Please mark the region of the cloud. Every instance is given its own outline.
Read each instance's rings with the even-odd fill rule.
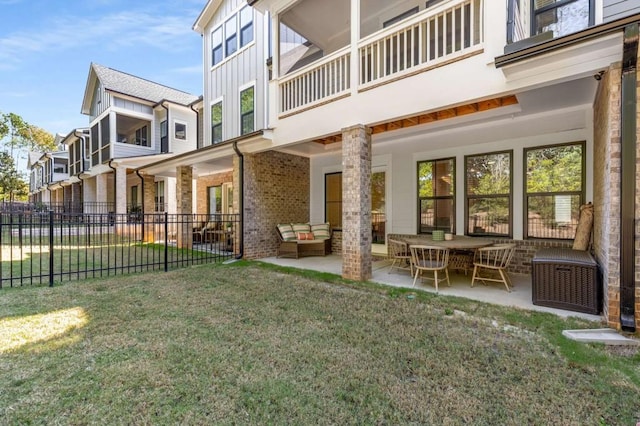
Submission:
[[[5,69],[15,67],[24,60],[36,54],[62,52],[78,48],[93,48],[107,50],[116,50],[132,47],[143,49],[147,47],[174,52],[182,50],[186,44],[199,42],[192,38],[191,25],[193,18],[192,10],[181,16],[177,13],[172,15],[161,10],[156,12],[138,11],[125,11],[102,16],[67,17],[55,19],[48,23],[35,23],[40,28],[47,28],[47,31],[28,29],[0,38],[0,62]],[[14,0],[0,0],[5,2]]]
[[[202,65],[198,64],[198,65],[189,66],[169,69],[168,72],[176,74],[185,74],[189,75],[190,74],[199,75],[201,74],[203,69]]]

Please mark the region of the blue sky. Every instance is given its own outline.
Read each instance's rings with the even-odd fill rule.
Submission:
[[[0,0],[0,111],[17,113],[30,123],[54,133],[67,133],[76,127],[89,126],[88,117],[80,113],[90,63],[94,62],[197,95],[202,93],[202,51],[201,36],[191,29],[207,0]]]

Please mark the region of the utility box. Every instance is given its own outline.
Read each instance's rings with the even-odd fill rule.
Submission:
[[[554,249],[541,249],[535,255],[532,261],[532,304],[592,314],[600,314],[602,304],[602,288],[600,284],[598,264],[590,253],[577,250],[552,248]]]

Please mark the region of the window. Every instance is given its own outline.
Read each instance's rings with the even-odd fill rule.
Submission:
[[[240,95],[241,105],[241,135],[245,135],[254,131],[254,88],[253,86],[241,91]]]
[[[467,226],[466,233],[470,235],[490,235],[510,237],[512,217],[511,212],[512,204],[511,200],[512,188],[512,151],[508,151],[470,156],[465,157],[466,195],[466,216]]]
[[[238,12],[229,17],[225,22],[214,30],[211,34],[212,66],[219,64],[225,59],[251,43],[254,39],[253,10],[250,6],[245,6]]]
[[[135,185],[131,187],[130,200],[130,205],[133,206],[137,206],[138,204],[138,185]]]
[[[212,186],[207,188],[208,202],[208,215],[218,214],[222,214],[222,186]]]
[[[545,238],[568,239],[574,238],[578,220],[580,206],[584,201],[585,161],[584,150],[584,142],[525,149],[526,180],[525,185],[525,238]]]
[[[164,185],[164,181],[156,181],[155,184],[154,208],[154,212],[165,212],[165,200]]]
[[[435,230],[443,230],[447,232],[455,232],[455,158],[418,162],[418,201],[419,209],[418,228],[420,233],[429,233]]]
[[[175,139],[182,140],[186,140],[186,124],[178,122],[174,122],[174,128],[175,132],[174,133]]]
[[[342,172],[325,174],[325,221],[329,223],[332,228],[342,228]]]
[[[553,31],[553,37],[556,38],[582,30],[593,24],[593,0],[535,0],[532,2],[533,18],[531,23],[533,35],[538,34],[548,31]]]
[[[253,9],[249,6],[245,6],[240,12],[240,46],[241,48],[249,44],[253,39]]]
[[[216,103],[211,106],[211,132],[212,144],[220,143],[223,139],[222,130],[222,101]]]
[[[224,26],[225,34],[225,56],[229,56],[236,52],[237,48],[237,18],[235,15],[226,21]]]
[[[212,48],[212,65],[215,65],[219,63],[223,60],[222,32],[222,26],[212,32],[211,40]]]
[[[169,152],[168,141],[168,124],[167,120],[163,120],[160,124],[160,132],[161,152],[163,153],[167,153]]]
[[[136,130],[135,135],[135,143],[136,145],[145,146],[149,146],[148,144],[147,131],[147,127],[146,125]]]

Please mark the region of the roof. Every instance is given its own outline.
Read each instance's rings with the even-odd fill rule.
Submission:
[[[115,92],[151,102],[155,104],[163,101],[167,101],[186,106],[198,100],[198,96],[182,91],[157,83],[120,71],[98,64],[92,63],[90,69],[83,105],[83,113],[91,102],[90,96],[93,96],[94,76],[100,81],[105,90]]]

